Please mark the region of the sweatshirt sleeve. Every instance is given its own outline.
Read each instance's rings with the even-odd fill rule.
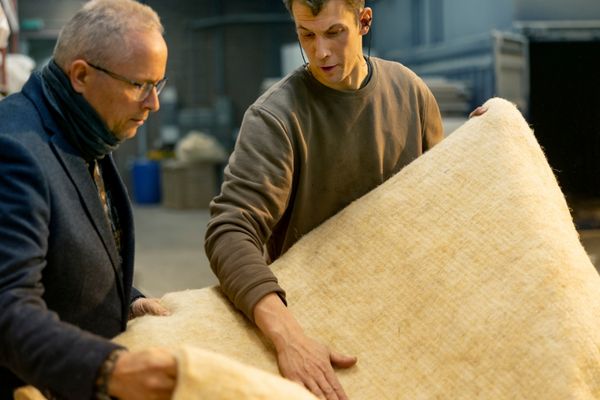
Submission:
[[[237,142],[224,173],[224,180],[220,194],[212,201],[210,207],[211,217],[208,224],[205,240],[205,248],[211,267],[219,280],[223,291],[238,309],[253,321],[253,309],[257,302],[268,293],[276,292],[285,303],[285,293],[279,285],[275,276],[267,265],[264,252],[265,244],[272,232],[273,228],[281,218],[289,201],[293,178],[294,160],[292,143],[282,123],[270,113],[256,106],[251,106],[244,117]]]
[[[48,309],[42,297],[43,292],[42,275],[46,265],[45,256],[48,246],[50,216],[48,183],[34,156],[13,139],[0,136],[0,343],[0,365],[9,369],[23,380],[43,390],[48,390],[64,399],[82,399],[91,398],[99,366],[110,352],[119,346],[67,323],[60,321],[57,314]]]

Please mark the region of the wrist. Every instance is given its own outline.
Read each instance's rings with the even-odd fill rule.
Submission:
[[[302,329],[291,313],[275,293],[271,293],[259,301],[254,309],[254,313],[255,323],[261,331],[273,344],[277,352],[284,347],[298,334],[303,334]]]
[[[123,349],[116,349],[111,352],[100,366],[95,384],[95,396],[96,400],[110,400],[111,398],[109,394],[109,386],[118,358],[127,350]]]

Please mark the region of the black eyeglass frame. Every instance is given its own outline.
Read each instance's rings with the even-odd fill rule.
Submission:
[[[106,74],[114,79],[127,83],[135,87],[139,90],[138,101],[142,101],[146,99],[151,92],[153,88],[155,88],[158,96],[166,84],[168,79],[166,76],[155,83],[150,81],[144,82],[140,82],[130,79],[106,69],[86,61],[89,66]]]

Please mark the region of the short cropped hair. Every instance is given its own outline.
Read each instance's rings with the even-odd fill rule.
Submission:
[[[133,0],[91,0],[82,7],[66,24],[61,30],[55,47],[53,56],[58,65],[64,68],[74,60],[81,58],[92,63],[101,63],[114,57],[116,52],[122,51],[118,56],[126,58],[130,50],[128,34],[137,31],[145,32],[154,30],[163,35],[164,29],[156,12],[148,6]]]
[[[308,6],[311,10],[314,16],[318,15],[323,7],[330,0],[282,0],[289,12],[293,18],[292,5],[294,1],[299,2],[304,5]],[[365,7],[365,0],[345,0],[347,4],[351,10],[359,11]]]

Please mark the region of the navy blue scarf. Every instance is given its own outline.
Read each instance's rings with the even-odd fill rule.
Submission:
[[[74,90],[68,77],[52,59],[41,71],[43,92],[48,102],[59,117],[59,124],[70,143],[79,150],[86,161],[102,158],[117,148],[121,142],[107,127],[103,120],[82,95]]]

